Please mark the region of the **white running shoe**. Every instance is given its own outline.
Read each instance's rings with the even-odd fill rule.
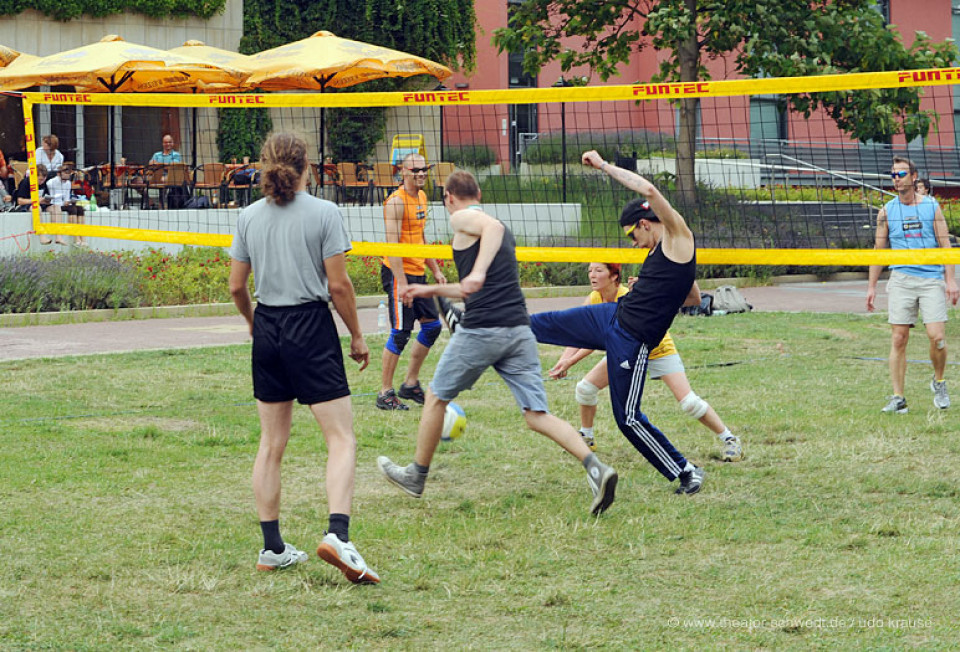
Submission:
[[[336,567],[353,583],[380,583],[380,578],[378,574],[368,567],[352,542],[342,542],[334,533],[327,533],[318,547],[317,555],[325,561]]]
[[[722,459],[727,462],[736,462],[743,459],[743,455],[742,446],[739,438],[735,436],[727,437],[723,442]]]
[[[950,401],[945,380],[937,381],[934,378],[931,382],[931,390],[934,394],[933,403],[939,409],[946,409],[950,407]]]
[[[908,413],[908,407],[905,398],[897,395],[888,396],[888,403],[881,411],[884,413],[889,413],[904,414]]]
[[[265,549],[260,551],[258,562],[256,567],[258,571],[270,571],[288,568],[307,561],[308,557],[307,553],[299,550],[289,543],[285,543],[285,547],[284,551],[280,553],[276,553],[271,550]]]

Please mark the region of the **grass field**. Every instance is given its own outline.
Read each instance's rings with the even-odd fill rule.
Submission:
[[[464,438],[440,447],[423,500],[409,499],[379,477],[374,458],[384,453],[405,464],[412,455],[418,412],[383,413],[373,407],[382,338],[369,340],[377,360],[364,373],[350,371],[360,452],[351,538],[383,579],[381,586],[354,586],[312,554],[326,527],[322,439],[305,408],[298,409],[284,467],[283,534],[312,557],[301,569],[261,574],[253,570],[261,541],[249,482],[259,429],[249,381],[249,346],[0,363],[3,382],[0,436],[0,647],[7,649],[100,649],[168,647],[192,649],[452,649],[957,649],[960,644],[958,583],[960,374],[950,365],[955,404],[948,412],[932,408],[929,364],[908,364],[908,416],[880,414],[889,387],[885,361],[890,333],[883,316],[760,313],[709,318],[680,318],[673,329],[692,383],[744,441],[745,461],[724,465],[714,436],[682,414],[661,383],[648,382],[644,409],[685,453],[708,470],[702,493],[680,497],[615,430],[608,406],[601,407],[598,425],[599,455],[621,473],[616,504],[599,520],[588,515],[590,496],[581,466],[548,440],[525,430],[506,387],[490,372],[460,400],[470,420]],[[555,413],[575,420],[574,383],[587,368],[547,386]],[[926,360],[926,338],[914,335],[908,358]],[[960,352],[960,324],[948,324],[948,341]],[[542,361],[549,367],[560,352],[543,346]]]

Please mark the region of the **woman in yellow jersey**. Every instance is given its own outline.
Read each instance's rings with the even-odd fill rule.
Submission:
[[[740,441],[724,424],[712,407],[693,392],[686,376],[683,364],[669,331],[661,342],[649,355],[649,375],[651,379],[661,379],[674,395],[684,412],[697,419],[719,437],[723,446],[722,456],[725,461],[740,461],[743,455]],[[575,395],[580,407],[581,426],[580,433],[591,450],[595,449],[593,426],[596,413],[599,391],[608,386],[606,363],[604,358],[576,385]],[[591,263],[588,272],[592,291],[585,301],[585,305],[616,302],[629,291],[621,282],[621,265],[613,263]],[[558,361],[548,373],[552,379],[564,378],[572,366],[593,352],[588,349],[566,348]]]

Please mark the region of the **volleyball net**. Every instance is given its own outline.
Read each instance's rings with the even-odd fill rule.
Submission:
[[[904,263],[960,263],[960,253],[949,250],[873,251],[877,210],[894,196],[889,172],[894,155],[910,158],[930,182],[953,231],[960,231],[960,211],[951,199],[960,195],[960,133],[959,69],[850,74],[817,77],[503,90],[438,89],[424,92],[226,95],[166,94],[23,93],[27,143],[49,132],[61,134],[61,148],[75,165],[74,188],[86,210],[81,223],[51,216],[31,183],[35,232],[163,243],[229,246],[239,209],[259,197],[257,139],[237,150],[236,126],[299,132],[313,151],[310,192],[339,203],[354,244],[353,254],[451,257],[449,224],[442,202],[442,186],[451,169],[466,169],[479,178],[485,209],[510,227],[518,242],[518,259],[548,262],[640,262],[644,253],[630,248],[618,225],[619,210],[634,195],[604,174],[580,165],[582,152],[596,148],[606,160],[650,178],[682,214],[698,239],[699,263],[759,265],[859,265]],[[382,202],[399,184],[398,166],[411,151],[423,155],[429,165],[427,246],[385,244]],[[890,98],[886,128],[921,115],[930,122],[926,135],[907,142],[903,135],[864,144],[837,126],[853,119],[843,100],[855,100],[860,92]],[[149,163],[165,132],[173,135],[180,162]],[[816,93],[834,98],[827,108],[800,114],[790,107]],[[31,151],[31,179],[38,179]]]

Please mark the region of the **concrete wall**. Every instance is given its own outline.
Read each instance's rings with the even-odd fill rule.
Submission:
[[[177,210],[130,210],[96,211],[85,215],[86,224],[169,231],[232,234],[240,209],[221,209],[199,211]],[[505,223],[513,232],[519,244],[531,246],[543,242],[543,238],[578,236],[582,210],[579,204],[485,204],[485,210]],[[29,235],[33,228],[31,213],[0,213],[0,257],[42,251],[66,251],[64,247],[56,245],[41,246],[37,235]],[[346,225],[353,241],[384,242],[382,205],[368,206],[341,206]],[[176,252],[182,249],[181,245],[103,238],[86,238],[91,249],[102,251],[138,251],[157,249]],[[428,219],[425,238],[428,243],[449,243],[452,235],[446,211],[441,202],[430,202],[428,209]],[[73,237],[66,237],[67,242],[73,242]]]
[[[182,19],[153,19],[138,13],[125,13],[102,18],[83,17],[64,23],[32,10],[13,16],[0,17],[0,43],[21,52],[42,56],[46,56],[98,41],[105,35],[118,34],[126,40],[161,49],[168,49],[182,45],[184,41],[192,39],[200,40],[211,46],[236,51],[243,33],[243,0],[227,0],[223,13],[206,20],[194,17]]]

